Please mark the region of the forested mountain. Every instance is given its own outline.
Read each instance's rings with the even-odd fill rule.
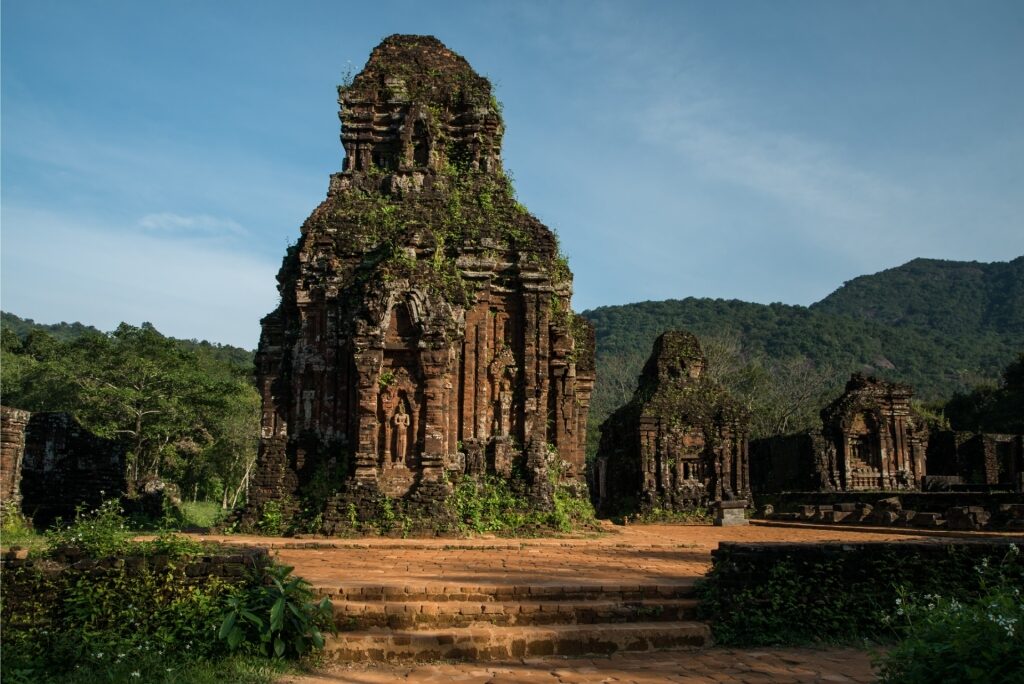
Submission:
[[[983,330],[1017,336],[1018,341],[1024,334],[1024,255],[1008,262],[987,263],[916,259],[901,266],[872,275],[855,278],[810,308],[825,313],[849,316],[901,327],[923,327],[955,335],[970,335]]]
[[[811,381],[825,388],[820,395],[836,394],[851,371],[862,371],[912,384],[921,400],[937,402],[986,380],[993,380],[1024,348],[1024,256],[1009,262],[983,263],[917,259],[897,268],[853,279],[813,306],[764,305],[732,300],[690,298],[595,308],[582,313],[597,327],[597,383],[591,414],[592,433],[609,412],[629,399],[642,366],[657,335],[667,329],[689,329],[704,340],[715,363],[730,365],[723,380],[741,391],[747,386],[750,398],[793,380],[793,370],[799,368],[803,384]],[[809,397],[802,422],[815,419]],[[750,386],[752,367],[761,378]]]

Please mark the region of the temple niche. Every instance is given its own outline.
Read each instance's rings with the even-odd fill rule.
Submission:
[[[705,376],[706,360],[697,338],[688,332],[670,331],[659,336],[644,368],[632,400],[612,414],[601,426],[600,448],[591,475],[591,493],[596,507],[605,513],[648,512],[655,510],[683,511],[725,500],[746,499],[749,495],[747,453],[748,413],[716,383]]]
[[[338,529],[354,506],[360,516],[384,495],[430,515],[446,497],[456,476],[489,474],[519,481],[537,506],[550,506],[552,458],[562,460],[559,471],[567,480],[582,481],[587,414],[593,382],[593,329],[571,311],[572,277],[554,234],[518,203],[501,163],[502,116],[489,82],[434,37],[394,35],[374,49],[364,69],[338,91],[345,156],[341,172],[331,176],[327,197],[303,224],[298,242],[287,251],[278,278],[281,303],[263,321],[256,369],[264,403],[260,452],[245,519],[253,520],[268,500],[293,509],[309,505],[309,492],[331,482],[332,494],[326,504],[317,499],[327,531]]]

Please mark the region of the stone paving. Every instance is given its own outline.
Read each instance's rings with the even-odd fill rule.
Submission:
[[[295,572],[317,586],[393,586],[398,585],[451,586],[603,584],[678,583],[702,576],[711,565],[710,552],[722,541],[773,542],[876,541],[929,538],[922,535],[895,533],[885,530],[866,532],[842,529],[824,529],[756,525],[732,527],[669,525],[637,525],[622,527],[609,525],[607,534],[586,538],[503,539],[499,538],[449,539],[275,539],[243,536],[205,537],[229,543],[270,546],[280,562],[296,567]]]
[[[741,650],[713,648],[699,651],[614,655],[610,657],[561,659],[557,658],[525,659],[510,663],[491,663],[367,664],[337,665],[319,674],[285,677],[280,684],[383,684],[389,682],[508,684],[515,683],[580,684],[620,682],[650,683],[659,682],[715,684],[719,683],[872,682],[871,653],[852,649],[769,649]]]

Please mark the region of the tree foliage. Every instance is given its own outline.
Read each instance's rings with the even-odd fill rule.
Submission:
[[[164,336],[146,322],[140,327],[123,324],[108,335],[76,323],[77,336],[68,336],[62,340],[35,326],[28,329],[23,340],[4,326],[0,382],[5,404],[33,411],[61,411],[72,413],[85,427],[99,435],[123,440],[128,448],[128,480],[132,483],[150,475],[170,480],[193,498],[217,498],[226,504],[238,499],[239,489],[255,457],[258,434],[258,396],[251,382],[252,368],[235,363],[217,347],[207,343],[183,342]]]

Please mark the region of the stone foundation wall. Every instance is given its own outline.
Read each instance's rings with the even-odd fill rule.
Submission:
[[[940,492],[911,492],[893,496],[891,492],[807,492],[757,496],[756,501],[758,509],[765,518],[774,520],[831,524],[852,524],[963,530],[1000,529],[1024,529],[1024,494],[1012,493]]]

